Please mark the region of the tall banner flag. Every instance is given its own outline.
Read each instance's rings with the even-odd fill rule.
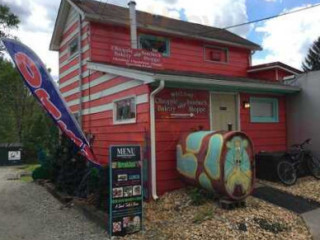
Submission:
[[[86,138],[74,116],[70,112],[69,108],[64,100],[51,76],[48,72],[45,66],[38,56],[29,48],[23,44],[15,40],[9,39],[2,39],[2,41],[7,50],[24,80],[26,85],[30,90],[33,95],[39,102],[56,124],[76,145],[80,149],[82,154],[91,162],[96,165],[99,165]]]

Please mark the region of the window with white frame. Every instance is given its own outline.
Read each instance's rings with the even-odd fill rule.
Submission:
[[[136,97],[134,96],[135,97],[130,97],[114,101],[113,106],[113,120],[114,124],[120,124],[135,123],[136,121]]]
[[[251,98],[250,99],[250,114],[251,122],[256,123],[270,123],[279,122],[278,98],[265,98],[253,97]]]
[[[70,42],[68,47],[69,49],[69,58],[71,58],[77,55],[79,51],[79,40],[77,36],[76,38],[75,38]]]

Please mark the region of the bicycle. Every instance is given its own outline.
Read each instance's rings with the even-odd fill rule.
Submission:
[[[305,164],[311,175],[315,177],[316,179],[320,179],[320,162],[319,158],[311,154],[311,151],[305,149],[306,145],[310,144],[311,139],[308,139],[303,142],[304,143],[292,145],[292,149],[283,155],[281,159],[277,165],[277,174],[280,181],[284,184],[290,186],[295,184],[297,180],[297,176],[303,169]]]

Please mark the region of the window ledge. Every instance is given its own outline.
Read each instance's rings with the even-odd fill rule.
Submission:
[[[136,123],[136,119],[130,119],[128,120],[118,121],[114,121],[113,124],[116,125],[132,124],[134,124]]]

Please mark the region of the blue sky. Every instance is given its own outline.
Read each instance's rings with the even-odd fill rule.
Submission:
[[[291,11],[314,4],[320,3],[320,0],[211,0],[136,0],[138,9],[149,12],[217,27],[224,27],[270,16],[279,14],[284,12]],[[234,32],[262,46],[264,50],[255,53],[253,57],[253,65],[258,64],[276,61],[281,61],[296,68],[300,68],[303,60],[310,46],[320,35],[320,6],[312,9],[272,20],[237,28],[231,29]],[[20,40],[35,50],[51,70],[54,78],[58,78],[58,53],[49,51],[49,46],[58,9],[61,0],[0,0],[0,4],[6,4],[21,18],[21,23],[19,29],[11,32],[18,36]],[[99,0],[123,6],[127,6],[127,0]]]

